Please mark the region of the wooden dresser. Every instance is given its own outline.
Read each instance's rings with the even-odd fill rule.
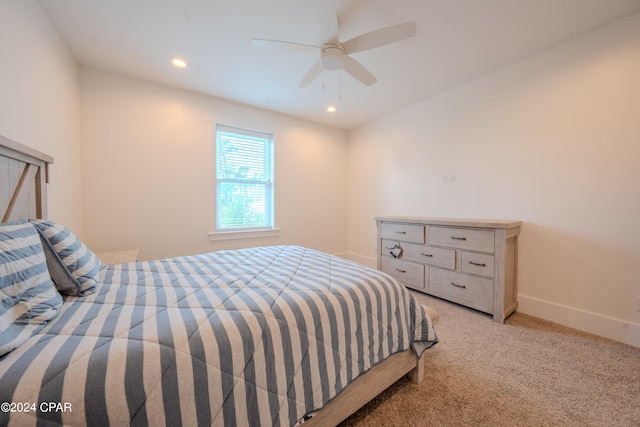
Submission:
[[[377,268],[396,278],[408,287],[494,315],[494,321],[502,323],[517,307],[517,290],[518,238],[522,222],[518,221],[453,219],[410,217],[377,217]]]

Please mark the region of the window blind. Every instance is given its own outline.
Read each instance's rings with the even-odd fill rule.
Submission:
[[[273,136],[265,133],[231,127],[218,124],[216,130],[216,231],[230,231],[274,229],[273,213]]]

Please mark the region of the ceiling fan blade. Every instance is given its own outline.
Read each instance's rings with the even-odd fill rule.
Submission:
[[[306,87],[310,85],[322,72],[322,66],[320,60],[312,66],[300,82],[298,86],[301,87]]]
[[[343,43],[342,44],[347,54],[363,51],[393,43],[416,35],[416,22],[408,22],[399,24],[372,31],[353,38]]]
[[[267,48],[271,48],[289,51],[305,53],[309,53],[318,54],[320,47],[306,44],[284,41],[264,39],[252,39],[251,42],[254,47]]]
[[[370,86],[377,82],[377,78],[370,72],[361,64],[349,56],[345,54],[343,69],[353,77],[368,86]]]
[[[324,43],[338,43],[338,21],[335,0],[315,0],[318,23],[321,38]]]

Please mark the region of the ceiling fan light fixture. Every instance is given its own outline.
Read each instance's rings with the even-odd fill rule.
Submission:
[[[332,113],[336,112],[336,107],[332,105],[331,105],[327,107],[326,111],[330,113]]]
[[[322,51],[322,63],[325,70],[332,71],[336,71],[342,69],[344,65],[344,60],[345,52],[340,47],[336,46],[330,46],[328,47],[324,47]]]

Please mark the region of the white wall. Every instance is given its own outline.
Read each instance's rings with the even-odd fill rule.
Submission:
[[[10,1],[0,0],[0,134],[54,157],[55,164],[50,169],[51,182],[48,187],[48,217],[71,227],[81,237],[83,228],[82,213],[81,152],[79,133],[78,88],[78,66],[38,3],[32,0]]]
[[[519,280],[520,311],[640,346],[640,313],[635,309],[640,290],[640,14],[626,19],[448,92],[439,95],[358,128],[350,133],[349,154],[349,252],[357,259],[374,263],[376,239],[374,217],[381,215],[404,215],[514,219],[524,221],[520,243]],[[456,173],[456,183],[443,185],[440,178],[443,173]]]
[[[279,244],[298,244],[334,253],[345,253],[347,248],[347,186],[347,133],[261,110],[86,68],[81,68],[81,114],[86,202],[84,206],[86,241],[96,251],[138,248],[142,260],[206,252],[226,248]],[[210,205],[213,145],[215,138],[215,124],[219,123],[267,132],[274,134],[276,215],[280,236],[245,240],[209,242],[208,232],[212,230],[211,217],[215,215]]]

